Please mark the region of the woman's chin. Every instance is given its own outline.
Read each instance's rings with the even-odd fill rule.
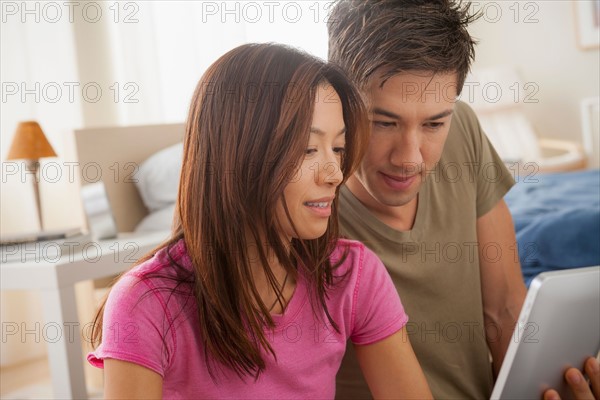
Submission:
[[[322,231],[316,232],[312,232],[308,233],[299,235],[298,239],[305,240],[312,240],[320,238],[324,236],[326,232],[326,228]]]

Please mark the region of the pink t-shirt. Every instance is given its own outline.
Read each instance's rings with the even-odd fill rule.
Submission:
[[[194,298],[184,294],[182,288],[170,295],[175,282],[164,278],[139,279],[154,271],[174,277],[173,269],[167,257],[166,249],[161,250],[152,258],[129,271],[112,289],[105,308],[103,326],[103,343],[87,357],[92,365],[102,368],[104,358],[111,358],[135,363],[153,370],[163,377],[163,398],[237,398],[333,398],[335,394],[335,378],[345,351],[347,339],[358,345],[370,344],[381,340],[400,330],[408,320],[394,286],[386,270],[376,255],[359,242],[341,239],[331,259],[339,259],[344,249],[348,249],[347,259],[336,271],[336,275],[349,274],[330,290],[326,306],[341,332],[336,333],[321,310],[322,318],[316,318],[310,303],[306,280],[299,273],[295,291],[283,314],[273,316],[276,326],[274,330],[265,330],[276,355],[276,360],[269,354],[262,353],[267,367],[256,381],[251,377],[239,378],[234,372],[218,366],[213,369],[217,382],[211,379],[207,369]],[[187,268],[192,268],[182,239],[171,250],[172,257]]]

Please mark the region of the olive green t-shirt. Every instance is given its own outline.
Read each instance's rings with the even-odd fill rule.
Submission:
[[[409,231],[398,231],[378,220],[344,185],[340,193],[340,222],[343,235],[363,242],[380,257],[391,275],[409,318],[406,328],[412,345],[435,398],[440,399],[489,398],[493,384],[492,372],[484,326],[476,225],[477,218],[485,214],[493,208],[515,182],[484,134],[474,113],[466,104],[457,101],[449,133],[440,161],[434,170],[429,172],[419,193],[417,212],[413,228]],[[337,398],[369,398],[370,394],[355,357],[353,349],[350,344],[337,378]],[[491,259],[500,257],[496,248],[487,248],[485,252]]]

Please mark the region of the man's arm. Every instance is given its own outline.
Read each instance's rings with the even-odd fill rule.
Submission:
[[[497,376],[509,344],[527,292],[523,279],[517,252],[514,226],[510,212],[504,200],[500,200],[491,210],[477,219],[477,234],[479,245],[480,268],[484,318],[487,342],[492,354],[494,376]]]
[[[501,200],[491,211],[481,217],[477,221],[484,316],[488,344],[492,354],[494,375],[497,376],[501,366],[526,295],[526,288],[523,281],[517,254],[515,233],[511,215],[505,202]],[[590,379],[591,387],[585,380],[581,372],[574,367],[565,372],[565,378],[573,393],[575,399],[597,399],[600,395],[600,368],[597,360],[590,358],[586,360],[585,371]],[[559,399],[558,393],[554,390],[547,390],[544,394],[544,400],[550,400]],[[497,249],[501,249],[501,257],[496,256]]]

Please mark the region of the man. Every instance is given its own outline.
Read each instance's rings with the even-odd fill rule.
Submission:
[[[358,170],[340,191],[340,221],[344,235],[364,242],[380,256],[391,275],[410,318],[407,331],[435,398],[488,398],[511,338],[523,332],[513,332],[526,292],[515,247],[516,240],[511,216],[503,198],[514,182],[481,129],[473,111],[465,104],[457,101],[474,56],[474,42],[467,30],[467,25],[476,18],[468,14],[468,5],[447,0],[373,0],[337,2],[328,20],[330,60],[345,69],[364,95],[371,122],[371,139],[367,153]],[[338,376],[338,398],[365,398],[371,396],[362,378],[352,347],[350,345]]]

